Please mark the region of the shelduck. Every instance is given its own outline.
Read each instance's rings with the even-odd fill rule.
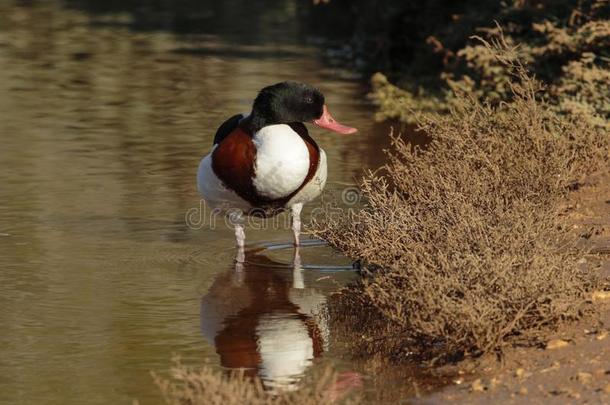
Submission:
[[[255,99],[250,114],[237,114],[226,120],[217,130],[211,151],[200,162],[197,178],[199,192],[209,206],[231,214],[238,248],[243,249],[245,241],[243,222],[244,216],[251,215],[268,217],[290,209],[292,217],[292,228],[295,246],[299,246],[302,206],[320,195],[325,185],[327,177],[327,167],[326,154],[310,136],[304,123],[310,123],[340,134],[352,134],[358,129],[340,124],[331,116],[322,93],[314,87],[299,82],[281,82],[262,89]]]

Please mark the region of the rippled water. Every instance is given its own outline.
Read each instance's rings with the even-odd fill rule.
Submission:
[[[374,126],[362,86],[346,72],[329,67],[319,58],[320,50],[305,44],[307,32],[300,26],[294,1],[277,2],[254,15],[249,2],[200,2],[196,11],[150,10],[136,5],[143,2],[47,1],[41,2],[7,1],[0,3],[0,323],[0,403],[125,403],[136,397],[145,404],[161,401],[148,371],[166,369],[173,352],[192,365],[207,360],[216,365],[253,367],[270,386],[289,385],[328,348],[328,330],[311,316],[327,293],[354,276],[348,261],[322,246],[305,246],[295,266],[292,250],[280,246],[292,236],[287,229],[247,229],[250,246],[245,266],[234,266],[233,232],[225,227],[187,226],[184,214],[200,206],[194,177],[200,158],[209,148],[216,128],[228,115],[249,110],[255,92],[265,85],[287,79],[304,81],[321,87],[336,118],[360,129],[358,136],[340,137],[311,128],[313,134],[328,155],[330,189],[338,192],[365,168],[377,166],[382,158],[381,148],[388,144],[386,130]]]

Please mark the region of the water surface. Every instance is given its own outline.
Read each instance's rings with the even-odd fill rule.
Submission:
[[[299,264],[295,266],[292,249],[261,249],[260,241],[289,242],[290,231],[276,227],[246,230],[250,248],[245,266],[235,268],[232,230],[222,226],[187,226],[184,214],[200,207],[194,179],[199,160],[209,150],[216,127],[228,116],[248,110],[258,88],[283,80],[298,80],[320,86],[335,117],[361,130],[356,137],[339,137],[310,127],[311,133],[328,154],[330,189],[339,192],[366,168],[378,166],[382,159],[381,149],[388,144],[386,129],[374,126],[364,87],[347,72],[329,67],[320,57],[320,49],[307,45],[307,30],[300,26],[295,1],[281,1],[259,10],[245,5],[251,2],[182,2],[170,9],[143,7],[146,2],[46,1],[5,1],[0,4],[0,320],[0,403],[129,403],[134,397],[147,404],[161,402],[148,371],[166,369],[174,352],[190,364],[243,365],[245,360],[273,387],[290,385],[320,356],[332,357],[327,330],[312,314],[325,295],[353,277],[348,260],[321,246],[304,247]],[[286,344],[289,340],[300,342],[295,352]]]

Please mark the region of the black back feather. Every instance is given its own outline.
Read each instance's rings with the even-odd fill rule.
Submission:
[[[237,114],[226,120],[223,124],[221,124],[216,133],[214,138],[213,145],[219,144],[222,140],[228,136],[236,128],[243,117],[243,114]]]

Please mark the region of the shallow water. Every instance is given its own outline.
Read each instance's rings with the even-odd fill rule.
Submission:
[[[309,128],[329,157],[329,195],[335,199],[365,168],[377,166],[383,159],[381,149],[388,145],[387,128],[372,123],[372,109],[364,97],[366,89],[347,72],[331,67],[320,58],[320,49],[307,45],[307,31],[300,25],[294,1],[276,2],[262,13],[248,8],[248,2],[178,2],[183,7],[197,3],[196,12],[178,9],[147,9],[142,2],[50,1],[41,2],[7,1],[0,3],[0,320],[0,403],[126,403],[137,397],[144,404],[161,402],[149,372],[168,368],[172,354],[179,354],[186,363],[255,368],[271,388],[290,386],[318,358],[334,359],[326,326],[312,315],[324,296],[354,277],[350,261],[318,243],[302,247],[296,266],[292,249],[281,244],[291,239],[284,223],[247,230],[249,245],[245,266],[234,265],[233,232],[218,221],[212,230],[196,190],[195,175],[200,158],[209,148],[216,128],[228,115],[249,110],[255,91],[268,84],[287,79],[315,83],[326,95],[328,105],[338,119],[361,130],[356,136],[342,137]]]

